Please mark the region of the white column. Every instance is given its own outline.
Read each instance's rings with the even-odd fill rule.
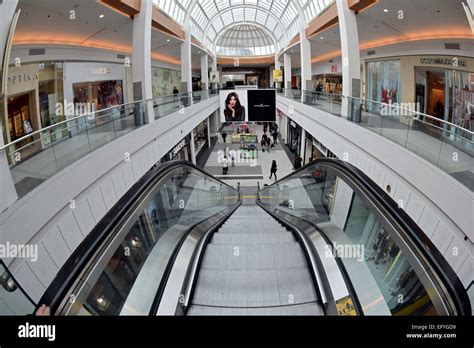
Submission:
[[[284,84],[285,82],[284,88],[291,89],[291,85],[292,69],[291,55],[287,53],[284,53]]]
[[[3,150],[0,150],[0,212],[7,208],[18,199],[18,197],[9,167],[7,156],[7,151]],[[0,2],[0,11],[2,19],[0,22],[0,64],[3,64],[3,59],[11,24],[18,2],[17,0],[6,1]],[[7,117],[8,116],[3,114],[7,112],[5,104],[4,109],[0,110],[0,126],[5,127],[8,133],[8,124],[4,122]],[[3,136],[3,131],[0,131],[0,147],[6,144]],[[5,91],[0,91],[1,95],[0,97],[6,101]],[[5,67],[1,66],[0,73],[2,72]]]
[[[208,56],[207,54],[203,54],[202,56],[201,54],[201,82],[203,91],[207,91],[209,88],[209,83],[208,64]]]
[[[305,29],[303,24],[306,23],[305,18],[303,12],[300,12],[300,41],[301,63],[301,90],[312,90],[312,85],[311,81],[312,77],[311,51],[311,43],[306,37]],[[302,92],[302,96],[304,95]]]
[[[341,43],[342,59],[343,87],[343,95],[350,97],[361,97],[360,88],[360,63],[359,40],[356,17],[355,12],[350,9],[346,0],[336,0],[337,9],[339,21],[339,27]],[[343,98],[342,103],[341,112],[343,116],[348,117],[350,105],[348,98]]]
[[[191,45],[191,34],[189,28],[185,28],[185,40],[181,44],[181,78],[182,84],[180,92],[192,92],[192,68]]]
[[[223,70],[222,66],[220,66],[218,67],[219,77],[219,83],[222,87],[223,81]]]
[[[134,89],[134,101],[149,99],[153,98],[152,88],[151,59],[151,27],[153,4],[152,0],[141,0],[140,12],[134,16],[133,25],[133,47],[132,70]],[[147,112],[148,122],[153,122],[155,118],[152,100],[147,102]]]
[[[192,130],[191,133],[191,138],[190,142],[191,142],[190,146],[191,150],[191,160],[193,164],[196,164],[196,154],[195,145],[194,130]]]
[[[217,57],[215,55],[211,58],[213,58],[212,65],[212,71],[218,71],[217,66]],[[218,83],[213,83],[213,84],[212,88],[215,89],[219,88],[218,87]]]

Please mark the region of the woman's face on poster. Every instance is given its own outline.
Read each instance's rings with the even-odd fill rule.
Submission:
[[[231,108],[235,108],[236,104],[237,101],[235,96],[232,96],[229,102],[229,107]]]

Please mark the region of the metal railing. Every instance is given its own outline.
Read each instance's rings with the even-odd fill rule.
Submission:
[[[451,175],[457,180],[472,191],[474,190],[474,182],[470,178],[474,169],[474,143],[473,134],[471,130],[439,118],[406,107],[407,103],[397,104],[389,104],[336,94],[288,89],[277,89],[277,94],[304,104],[308,105],[355,123],[394,142],[416,154]]]
[[[76,161],[95,150],[112,141],[130,132],[147,124],[152,120],[161,118],[216,95],[216,91],[211,91],[188,92],[138,101],[89,112],[84,104],[74,103],[74,112],[70,112],[78,115],[30,133],[1,147],[0,151],[5,151],[13,180],[19,197],[22,197],[46,180]],[[155,115],[148,115],[151,104]]]

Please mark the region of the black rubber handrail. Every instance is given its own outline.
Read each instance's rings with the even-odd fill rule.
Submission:
[[[357,186],[367,192],[378,206],[382,207],[389,215],[401,228],[427,261],[429,266],[440,278],[449,295],[453,301],[458,315],[471,316],[471,304],[465,288],[455,272],[448,263],[442,254],[436,247],[430,239],[411,218],[390,196],[362,171],[347,162],[341,160],[324,158],[316,160],[307,164],[298,170],[293,172],[269,186],[261,190],[263,192],[273,186],[278,185],[310,167],[320,164],[327,167],[331,167],[341,172],[353,180]]]
[[[162,164],[158,164],[153,167],[138,180],[118,201],[106,214],[80,244],[62,267],[37,304],[35,311],[42,305],[45,304],[51,308],[51,313],[55,313],[66,295],[70,290],[88,263],[105,242],[116,229],[117,224],[126,216],[135,205],[137,200],[149,189],[149,186],[158,181],[174,170],[181,167],[188,167],[200,172],[207,176],[211,177],[219,183],[236,191],[236,189],[220,180],[210,175],[192,163],[187,161],[172,161]]]

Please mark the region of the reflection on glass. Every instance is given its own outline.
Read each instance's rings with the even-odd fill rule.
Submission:
[[[82,309],[93,315],[116,315],[123,314],[124,306],[138,300],[147,300],[150,307],[156,294],[156,290],[139,288],[150,275],[156,277],[156,281],[152,285],[157,288],[173,251],[189,228],[195,224],[208,218],[231,205],[235,204],[238,199],[237,191],[194,169],[188,168],[181,168],[175,170],[160,187],[151,188],[151,192],[132,215],[132,220],[118,233],[123,236],[116,246],[110,245],[109,250],[114,250],[98,279],[91,288],[87,289],[88,294],[81,294],[85,298]],[[130,309],[134,305],[129,305],[125,312]]]
[[[265,188],[260,192],[261,201],[265,204],[312,222],[318,226],[330,240],[333,255],[340,258],[347,272],[365,315],[436,315],[432,300],[420,278],[422,274],[420,265],[409,261],[392,234],[389,234],[386,221],[379,218],[374,207],[360,193],[353,190],[350,183],[335,170],[321,164],[315,164],[274,185]]]

